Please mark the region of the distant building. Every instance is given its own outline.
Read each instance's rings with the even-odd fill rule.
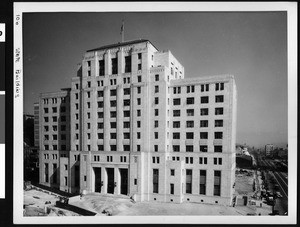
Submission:
[[[272,144],[269,144],[265,145],[265,155],[267,156],[271,156],[272,154],[273,149],[274,151],[274,145]]]
[[[71,89],[53,93],[44,93],[40,95],[39,105],[40,153],[40,183],[72,193],[78,193],[83,191],[103,193],[131,195],[138,201],[185,202],[199,202],[231,205],[233,197],[235,177],[235,154],[237,93],[234,77],[230,75],[213,76],[184,79],[184,68],[170,51],[159,51],[149,40],[137,40],[100,47],[86,52],[77,76],[72,79]]]
[[[34,146],[37,148],[39,148],[39,103],[34,103]]]

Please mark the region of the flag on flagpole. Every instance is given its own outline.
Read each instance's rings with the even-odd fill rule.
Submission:
[[[124,31],[124,21],[122,21],[122,24],[120,33],[121,35]]]

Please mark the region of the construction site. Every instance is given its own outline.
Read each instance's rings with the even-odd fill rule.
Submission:
[[[249,169],[242,169],[236,168],[236,179],[233,206],[223,206],[225,205],[184,202],[180,204],[174,203],[148,202],[137,202],[125,195],[109,195],[111,194],[102,195],[99,193],[82,194],[73,196],[61,195],[52,191],[28,184],[24,188],[24,216],[144,216],[149,215],[153,216],[168,215],[222,215],[228,216],[233,215],[238,216],[255,215],[259,215],[263,216],[272,215],[272,207],[262,195],[263,183],[262,175],[260,171]]]

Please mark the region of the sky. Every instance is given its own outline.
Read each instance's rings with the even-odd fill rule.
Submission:
[[[238,94],[237,133],[237,143],[251,146],[260,147],[270,143],[282,147],[286,146],[288,137],[287,113],[287,16],[285,12],[167,12],[157,13],[23,13],[24,83],[24,113],[33,114],[33,103],[38,101],[39,94],[43,92],[53,92],[71,86],[71,78],[76,76],[77,64],[81,63],[84,51],[106,45],[121,42],[120,30],[123,19],[125,23],[125,40],[132,40],[141,38],[150,40],[159,50],[170,50],[173,54],[185,68],[185,78],[225,74],[231,74],[235,76]]]

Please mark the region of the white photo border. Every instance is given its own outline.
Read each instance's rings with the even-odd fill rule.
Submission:
[[[79,2],[65,2],[23,3],[19,2],[14,4],[14,61],[14,128],[14,140],[13,144],[14,150],[13,208],[14,224],[109,224],[136,224],[140,223],[147,224],[156,224],[160,223],[169,224],[231,224],[235,223],[244,224],[296,224],[297,212],[297,113],[297,2],[183,2],[139,2],[137,5],[136,2],[91,2],[87,3]],[[22,26],[23,13],[32,12],[143,12],[155,12],[171,12],[175,11],[188,12],[250,12],[287,11],[288,26],[288,102],[288,144],[289,148],[288,163],[288,180],[289,184],[288,189],[288,216],[219,216],[217,219],[216,216],[134,216],[112,216],[76,217],[72,216],[68,217],[23,217],[23,142],[23,120],[23,53]]]

